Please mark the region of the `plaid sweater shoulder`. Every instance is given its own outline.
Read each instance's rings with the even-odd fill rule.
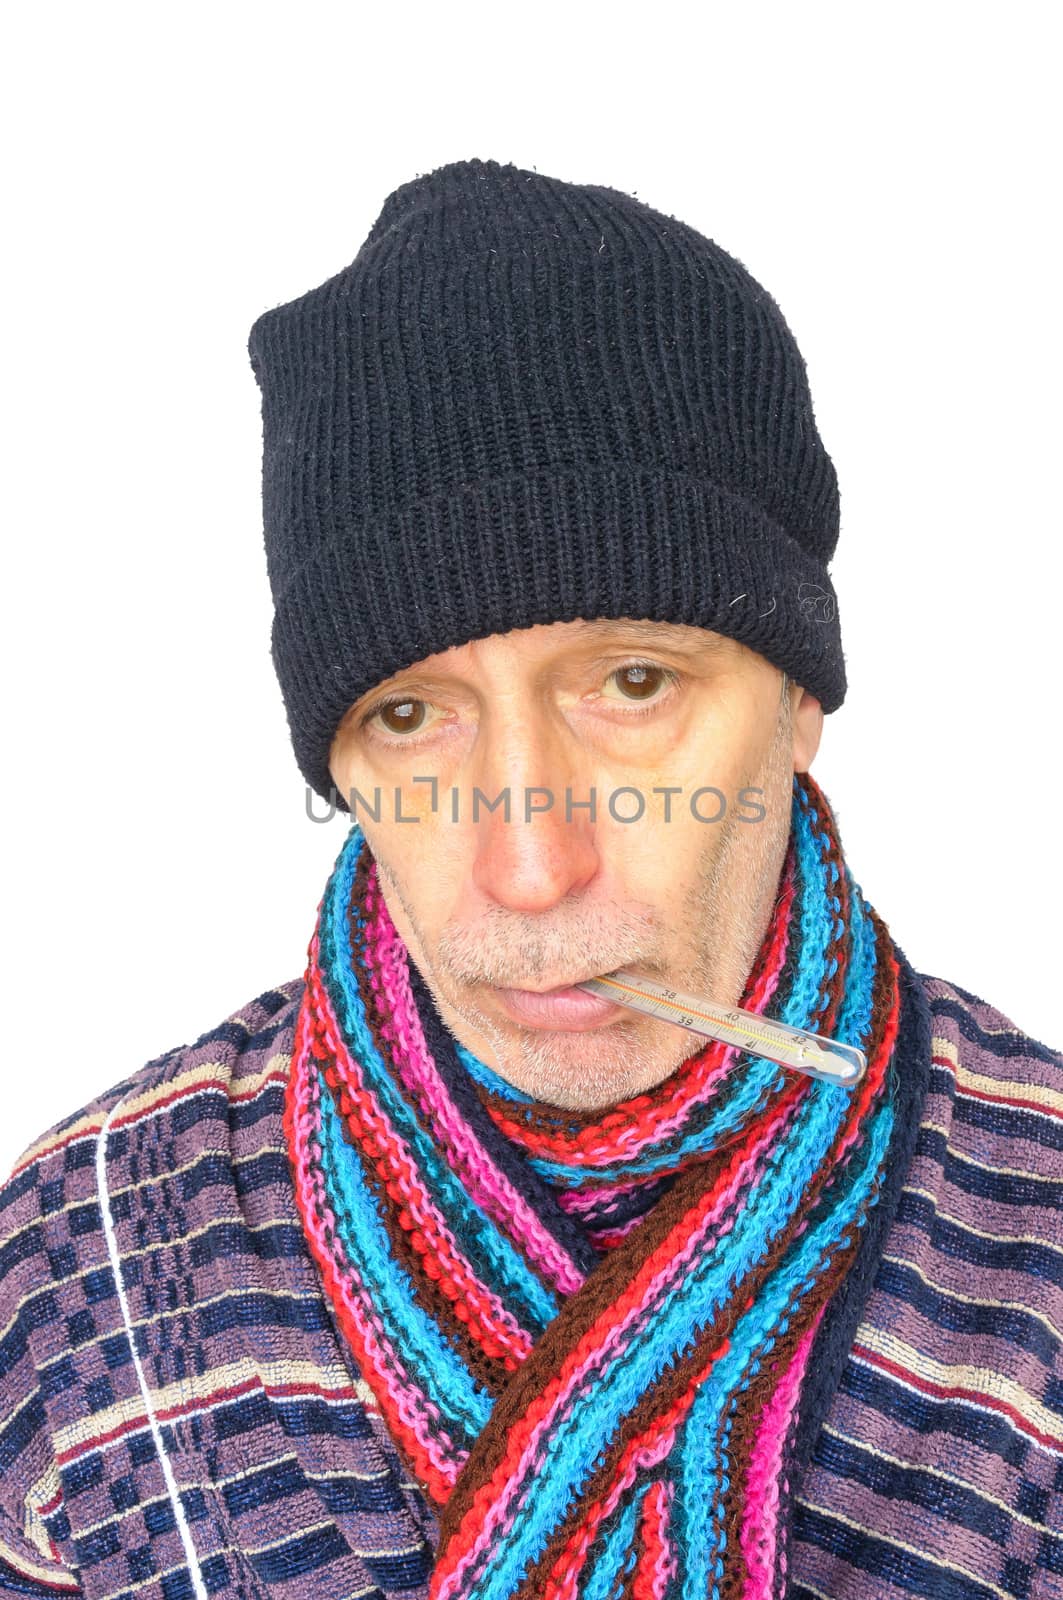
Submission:
[[[282,1136],[283,1099],[302,978],[269,989],[196,1040],[164,1054],[33,1143],[0,1190],[0,1594],[88,1596],[96,1600],[204,1600],[208,1596],[391,1600],[425,1596],[438,1531],[430,1507],[403,1468],[333,1319],[302,1235]],[[790,1600],[898,1600],[916,1595],[962,1600],[1063,1598],[1063,1059],[976,996],[943,980],[919,974],[930,1017],[932,1068],[913,1154],[868,1295],[794,1502]]]

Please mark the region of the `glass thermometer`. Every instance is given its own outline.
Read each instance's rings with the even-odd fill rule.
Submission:
[[[591,992],[711,1038],[734,1046],[816,1078],[849,1088],[859,1083],[867,1067],[864,1053],[856,1047],[738,1008],[727,1008],[701,998],[690,996],[618,969],[612,973],[585,980],[574,987]]]

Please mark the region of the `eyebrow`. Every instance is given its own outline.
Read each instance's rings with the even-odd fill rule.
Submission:
[[[688,633],[676,631],[675,625],[663,624],[652,619],[620,619],[598,618],[584,621],[585,631],[593,637],[614,634],[631,637],[658,644],[663,648],[723,649],[727,645],[724,637],[708,629],[698,629],[695,624],[690,627],[700,635],[697,639],[692,639]]]

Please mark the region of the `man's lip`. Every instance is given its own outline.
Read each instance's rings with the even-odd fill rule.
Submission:
[[[628,1009],[611,1000],[583,990],[573,984],[542,991],[496,987],[495,992],[511,1018],[525,1026],[582,1031],[616,1019]]]

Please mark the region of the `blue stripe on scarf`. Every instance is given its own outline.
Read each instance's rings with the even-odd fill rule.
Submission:
[[[323,1093],[321,1102],[322,1122],[322,1166],[330,1192],[343,1202],[335,1207],[337,1228],[349,1260],[355,1263],[371,1288],[374,1307],[413,1382],[423,1391],[429,1392],[446,1420],[447,1431],[458,1430],[461,1437],[475,1436],[483,1428],[492,1410],[492,1398],[475,1383],[468,1369],[441,1334],[434,1319],[426,1318],[414,1299],[411,1279],[394,1256],[372,1192],[366,1185],[361,1162],[350,1160],[350,1148],[345,1142],[340,1116],[330,1095]]]
[[[611,1520],[615,1524],[606,1534],[601,1555],[585,1579],[581,1592],[582,1600],[614,1600],[619,1590],[619,1580],[637,1558],[636,1533],[643,1502],[650,1487],[648,1483],[632,1497],[631,1503],[618,1509]]]

